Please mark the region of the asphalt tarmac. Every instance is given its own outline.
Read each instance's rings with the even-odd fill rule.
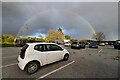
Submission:
[[[118,54],[119,50],[113,49],[115,48],[111,45],[107,45],[105,46],[99,46],[99,48],[97,49],[91,48],[79,49],[72,49],[69,47],[63,47],[66,48],[70,53],[70,57],[68,61],[61,61],[51,64],[41,67],[37,72],[31,75],[26,74],[26,72],[19,69],[18,65],[16,64],[18,63],[17,58],[20,52],[21,47],[9,47],[1,48],[2,50],[2,57],[0,57],[2,60],[2,66],[0,66],[0,68],[2,71],[2,77],[5,78],[23,78],[21,79],[28,78],[32,78],[34,80],[38,80],[42,78],[118,78],[118,59],[115,58],[119,55]]]

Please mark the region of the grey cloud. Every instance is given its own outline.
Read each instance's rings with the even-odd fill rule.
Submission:
[[[118,7],[117,3],[112,3],[108,2],[104,3],[85,2],[71,3],[73,2],[65,3],[64,2],[58,3],[55,2],[53,3],[45,2],[47,3],[40,2],[38,3],[34,2],[28,3],[30,2],[24,2],[18,3],[20,2],[8,3],[3,3],[3,14],[2,18],[3,16],[2,22],[3,20],[3,33],[10,33],[16,35],[17,35],[20,31],[22,36],[22,29],[20,29],[23,25],[23,29],[25,29],[24,23],[28,20],[34,15],[34,18],[26,23],[28,27],[27,30],[28,32],[25,34],[29,35],[41,32],[41,33],[46,34],[47,31],[52,28],[55,29],[57,29],[60,25],[64,29],[65,33],[66,34],[79,39],[85,38],[90,39],[93,33],[91,32],[90,25],[95,29],[95,31],[104,32],[107,37],[108,35],[107,39],[116,39],[118,35],[117,33],[118,27],[118,13],[117,11]],[[84,21],[84,20],[91,24],[89,25]],[[111,37],[109,37],[109,34],[111,34]]]

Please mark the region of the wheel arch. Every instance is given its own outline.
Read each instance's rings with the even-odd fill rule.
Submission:
[[[33,60],[29,61],[26,65],[25,64],[24,71],[28,64],[30,64],[31,62],[35,62],[39,64],[39,68],[41,66],[41,62],[37,60]]]
[[[64,53],[63,55],[63,59],[65,55],[71,55],[68,53]]]

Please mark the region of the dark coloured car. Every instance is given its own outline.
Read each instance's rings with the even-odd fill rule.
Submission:
[[[77,49],[84,48],[85,48],[85,43],[79,42],[73,42],[71,45],[72,50],[74,48],[79,48]]]
[[[77,48],[80,49],[80,43],[78,42],[73,42],[71,45],[72,50],[73,48]]]
[[[21,47],[25,45],[26,43],[26,39],[22,38],[16,38],[15,40],[15,44],[17,47]]]
[[[120,51],[120,40],[116,40],[114,44],[114,48],[117,49],[119,49]]]
[[[85,48],[86,46],[84,42],[79,42],[80,44],[80,48]]]
[[[90,42],[89,47],[90,48],[98,48],[97,42]]]

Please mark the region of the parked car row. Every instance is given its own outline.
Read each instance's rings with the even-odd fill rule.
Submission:
[[[86,44],[83,42],[73,42],[70,44],[71,43],[66,43],[63,45],[68,46],[69,46],[73,49],[77,48],[78,49],[85,49],[86,48]],[[91,42],[88,44],[89,48],[98,48],[98,46],[97,42]],[[100,44],[103,46],[105,44]]]
[[[75,42],[69,43],[71,42],[66,42],[64,45],[69,47],[70,45],[72,49],[76,48],[79,49],[87,47],[85,46],[87,45],[83,42]],[[89,42],[88,45],[89,48],[99,48],[97,47],[101,46],[110,45],[106,42],[105,44],[104,42],[98,43],[94,41],[93,42]],[[116,40],[113,44],[114,48],[120,50],[120,40]],[[111,44],[112,44],[112,43],[111,42]]]

